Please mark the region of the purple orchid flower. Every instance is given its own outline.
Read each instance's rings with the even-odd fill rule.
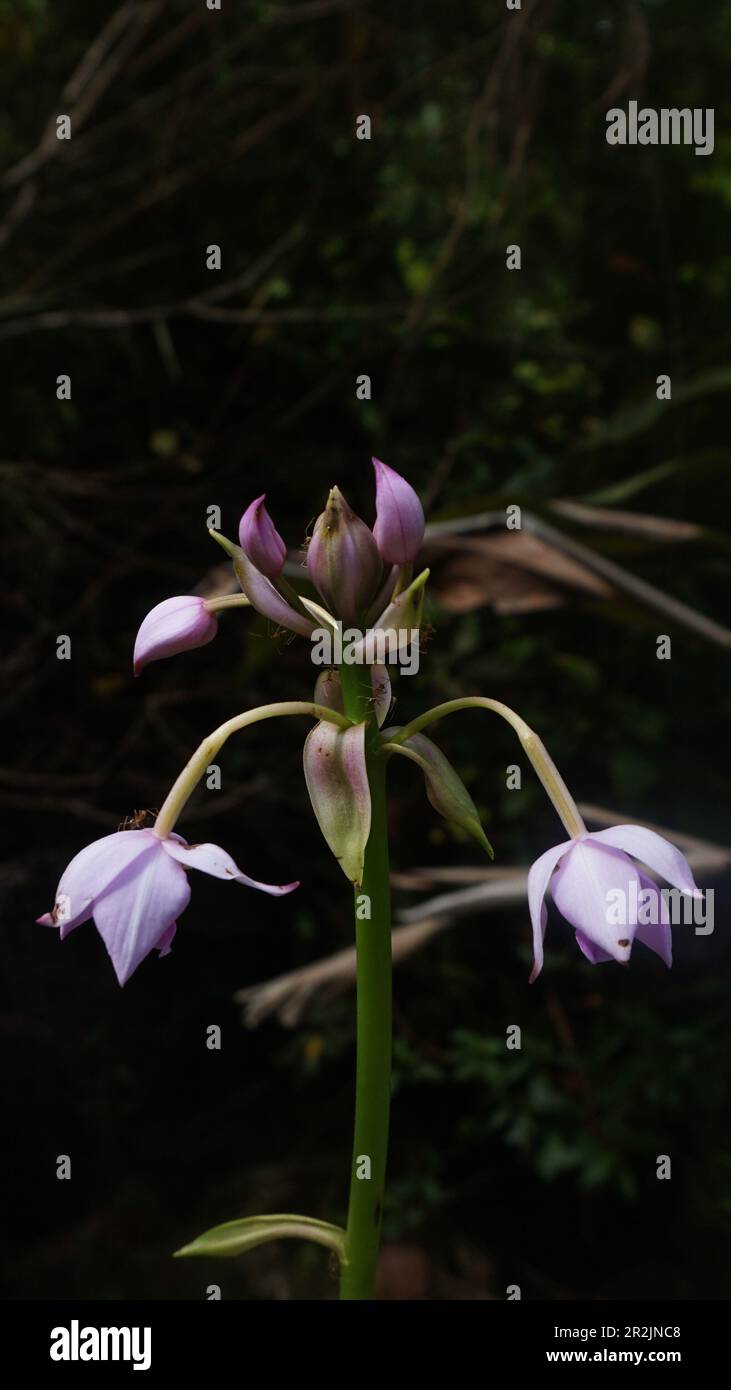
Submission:
[[[528,877],[528,897],[533,929],[534,959],[531,982],[535,981],[543,966],[543,941],[547,916],[545,896],[548,887],[559,911],[574,928],[578,945],[592,965],[612,959],[627,964],[635,937],[658,954],[669,968],[672,963],[671,928],[667,902],[654,882],[638,868],[629,855],[647,865],[675,888],[695,898],[702,897],[684,855],[655,831],[632,825],[622,825],[586,834],[549,849],[532,865]],[[639,913],[635,910],[641,894],[647,910]]]
[[[185,870],[195,868],[219,878],[237,882],[278,897],[298,887],[298,882],[280,886],[261,883],[244,874],[225,851],[212,843],[189,845],[175,833],[163,839],[152,829],[118,831],[92,843],[75,856],[62,875],[52,911],[37,919],[40,925],[57,926],[62,940],[77,926],[93,918],[112,961],[120,985],[124,985],[142,960],[155,948],[162,955],[169,954],[178,918],[189,902],[191,891]]]

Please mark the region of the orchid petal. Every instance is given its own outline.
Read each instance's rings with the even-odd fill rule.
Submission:
[[[531,984],[538,977],[543,965],[543,940],[547,917],[545,895],[553,870],[561,858],[571,849],[575,842],[570,840],[553,847],[546,851],[536,860],[529,870],[527,891],[529,907],[533,930],[534,963],[530,978]]]
[[[70,862],[64,871],[58,886],[53,911],[38,920],[43,925],[58,926],[62,940],[77,926],[92,917],[94,900],[111,886],[119,875],[129,867],[138,857],[154,847],[156,837],[150,829],[118,832],[105,836],[82,849]]]
[[[172,922],[165,930],[155,946],[159,954],[159,958],[163,958],[171,953],[171,946],[177,930],[177,922]]]
[[[120,984],[124,984],[141,962],[165,935],[189,902],[191,890],[184,870],[163,848],[162,842],[158,840],[158,851],[144,856],[121,873],[113,885],[95,902],[94,915],[97,928],[105,943]]]
[[[650,892],[657,907],[650,915],[658,920],[647,923],[639,922],[636,929],[635,938],[659,955],[668,968],[672,968],[672,934],[669,911],[667,901],[655,883],[647,876],[640,871],[639,878],[642,889]]]
[[[614,958],[586,936],[582,931],[577,930],[575,935],[577,944],[584,955],[592,965],[613,960]]]
[[[695,883],[692,872],[685,857],[678,849],[656,832],[644,827],[629,824],[616,826],[597,832],[591,832],[588,839],[609,845],[646,864],[668,882],[685,893],[697,898],[702,897],[702,892]]]
[[[571,850],[559,866],[551,885],[552,897],[563,917],[589,941],[620,963],[628,963],[637,923],[630,916],[629,905],[639,888],[639,871],[629,858],[619,850],[594,844],[590,836],[573,842]],[[612,920],[612,899],[615,894],[623,895],[626,912],[619,922]]]
[[[187,869],[196,869],[218,878],[237,882],[275,896],[279,896],[289,893],[299,886],[298,881],[285,885],[271,885],[254,880],[240,870],[231,856],[223,849],[213,843],[201,843],[190,846],[176,837],[163,840],[162,844],[168,854]]]

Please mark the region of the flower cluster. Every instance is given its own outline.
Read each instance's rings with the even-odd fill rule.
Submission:
[[[589,834],[568,791],[539,739],[515,713],[495,700],[471,696],[442,706],[404,727],[382,728],[392,703],[388,671],[365,660],[366,670],[353,681],[345,667],[320,673],[312,702],[290,702],[237,716],[206,740],[176,782],[153,828],[120,831],[91,844],[74,858],[61,878],[53,910],[38,921],[59,928],[61,938],[93,916],[122,985],[151,950],[167,954],[190,892],[186,871],[192,868],[278,896],[298,885],[269,886],[245,875],[225,851],[212,844],[187,845],[173,827],[212,754],[235,729],[280,714],[307,714],[317,720],[304,745],[304,774],[312,806],[324,837],[350,882],[361,885],[371,825],[372,761],[400,753],[421,768],[429,801],[438,813],[471,836],[492,856],[475,804],[454,768],[422,729],[453,709],[482,708],[499,714],[512,725],[571,838],[541,855],[529,872],[528,894],[533,930],[533,980],[542,969],[547,891],[576,934],[577,943],[589,962],[628,961],[635,936],[671,965],[671,933],[667,908],[655,884],[638,865],[646,865],[683,893],[700,896],[689,867],[681,853],[652,831],[627,825]],[[237,544],[213,532],[230,557],[242,593],[211,599],[188,594],[163,600],[142,621],[134,648],[134,674],[154,661],[205,645],[216,636],[219,612],[239,604],[250,606],[282,628],[308,638],[324,623],[338,631],[344,624],[418,634],[427,571],[412,575],[425,531],[422,505],[408,481],[375,458],[376,520],[372,529],[352,511],[339,489],[333,486],[307,546],[306,575],[326,607],[299,591],[285,575],[299,572],[267,510],[264,494],[251,502],[241,519]],[[634,889],[659,896],[652,920],[615,923],[606,907],[612,891]]]

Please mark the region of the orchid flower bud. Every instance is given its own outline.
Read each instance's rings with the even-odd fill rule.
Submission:
[[[371,818],[371,800],[365,756],[365,722],[343,730],[330,723],[320,722],[309,733],[305,743],[303,757],[305,777],[310,799],[323,836],[349,880],[359,887],[362,881],[365,851],[370,832]]]
[[[672,937],[668,904],[653,881],[632,860],[642,862],[683,893],[695,898],[702,897],[684,855],[656,832],[635,825],[620,825],[601,831],[587,833],[545,851],[531,867],[528,877],[528,897],[533,929],[534,961],[531,982],[539,975],[543,964],[543,940],[547,918],[545,899],[548,888],[560,912],[575,930],[577,945],[592,964],[614,960],[627,965],[635,937],[661,957],[669,968],[672,964]]]
[[[424,774],[427,796],[433,808],[451,824],[471,835],[485,850],[490,858],[494,858],[494,851],[483,830],[477,808],[462,780],[446,757],[434,743],[423,735],[418,733],[412,735],[402,744],[388,742],[384,745],[387,752],[401,753],[420,766]],[[397,728],[389,728],[386,732],[388,738],[393,738],[401,731]]]
[[[282,570],[286,555],[286,545],[277,531],[264,505],[266,493],[250,504],[242,517],[239,528],[239,539],[241,547],[249,559],[259,571],[271,580],[277,579]]]
[[[376,476],[376,503],[377,517],[374,529],[374,536],[383,560],[389,565],[401,565],[413,563],[422,545],[425,528],[424,512],[417,494],[401,475],[374,457],[372,461]]]
[[[155,606],[145,617],[137,634],[134,651],[134,674],[138,675],[144,666],[153,661],[205,645],[217,635],[218,623],[215,613],[210,610],[205,600],[198,596],[180,596],[167,599]]]
[[[374,597],[382,577],[382,563],[373,534],[366,525],[351,509],[337,487],[332,487],[326,507],[317,520],[307,554],[307,565],[309,577],[334,615],[346,623],[358,623]]]

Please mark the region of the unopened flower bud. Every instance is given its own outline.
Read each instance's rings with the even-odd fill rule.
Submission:
[[[382,563],[373,534],[366,525],[351,509],[337,487],[332,487],[326,507],[317,520],[307,554],[307,565],[309,576],[333,614],[346,623],[359,623],[374,596],[382,578]]]
[[[239,539],[241,547],[249,559],[259,571],[270,579],[276,579],[282,571],[286,555],[286,545],[277,531],[264,505],[266,493],[250,504],[242,517],[239,528]]]
[[[218,627],[216,613],[210,611],[205,600],[198,596],[178,596],[164,600],[153,608],[144,619],[138,631],[134,651],[134,674],[138,675],[144,666],[153,661],[205,645],[215,637]]]
[[[376,503],[377,517],[374,529],[375,540],[383,560],[389,565],[411,564],[418,554],[424,538],[425,524],[423,508],[415,491],[403,477],[375,457],[373,461],[376,477]]]

